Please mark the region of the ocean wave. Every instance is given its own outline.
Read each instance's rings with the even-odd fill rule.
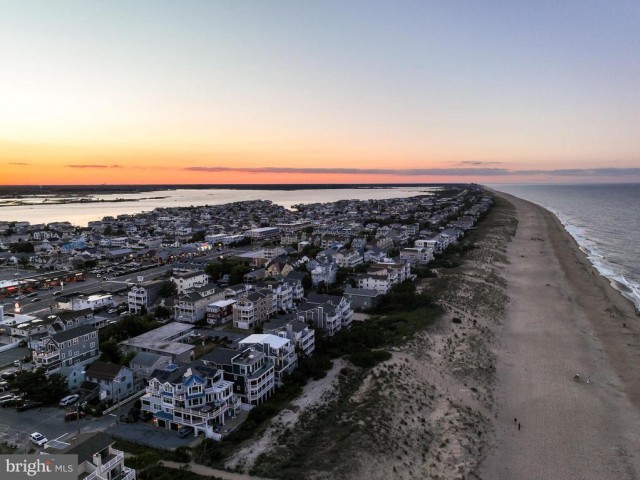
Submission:
[[[564,227],[567,232],[572,236],[589,261],[600,274],[609,280],[612,287],[619,291],[624,296],[635,304],[638,309],[640,309],[640,284],[635,283],[627,279],[622,271],[616,268],[617,264],[608,260],[600,251],[597,243],[588,238],[588,234],[583,228],[573,225],[567,217],[554,209],[545,207],[555,215]]]

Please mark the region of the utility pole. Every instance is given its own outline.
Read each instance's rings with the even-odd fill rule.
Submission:
[[[80,409],[81,403],[84,398],[84,397],[81,396],[78,400],[76,404],[76,408],[77,426],[77,433],[79,436],[80,432]]]

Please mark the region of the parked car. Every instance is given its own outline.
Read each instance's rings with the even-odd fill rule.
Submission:
[[[17,396],[12,396],[11,398],[4,400],[1,403],[2,408],[6,408],[19,405],[22,401],[22,398]]]
[[[43,299],[37,297],[35,299],[34,297],[31,301],[31,303],[34,303],[39,302]]]
[[[42,402],[30,401],[26,401],[22,403],[21,403],[16,406],[17,411],[24,411],[40,407],[44,404]]]
[[[71,394],[61,399],[59,403],[60,406],[67,406],[74,403],[75,402],[80,398],[80,394]]]
[[[193,434],[194,430],[192,427],[188,426],[184,426],[180,428],[178,432],[178,436],[181,438],[184,438],[192,434]]]
[[[11,399],[15,397],[15,395],[13,394],[5,394],[7,395],[0,396],[0,404],[5,401]],[[6,383],[8,382],[3,382]]]
[[[0,374],[0,378],[1,378],[4,380],[14,380],[16,376],[16,371],[8,371]]]
[[[46,437],[41,434],[37,432],[33,432],[35,433],[30,434],[30,441],[34,444],[38,446],[44,446],[48,441]]]
[[[73,410],[65,413],[64,420],[65,422],[74,421],[78,419],[78,414],[81,419],[85,417],[85,412],[81,411],[79,412],[75,410]]]
[[[109,309],[107,313],[109,314],[113,314],[118,312],[118,309],[116,308],[111,308],[113,309]]]

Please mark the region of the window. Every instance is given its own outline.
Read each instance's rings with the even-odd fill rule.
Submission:
[[[62,353],[61,358],[64,359],[65,359],[65,355],[66,354]]]
[[[73,341],[73,345],[77,345],[79,343],[79,339],[78,338],[74,338]]]
[[[95,342],[91,342],[90,344],[90,348],[94,348],[95,346]]]

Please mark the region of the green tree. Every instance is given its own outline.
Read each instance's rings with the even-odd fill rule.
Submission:
[[[23,371],[16,379],[12,386],[25,395],[28,399],[45,403],[56,403],[68,393],[68,386],[65,378],[58,374],[51,375],[47,378],[43,369],[37,369],[33,371]]]
[[[175,295],[178,293],[178,289],[176,284],[172,281],[171,280],[167,280],[161,284],[159,291],[160,296],[163,297],[170,297]]]
[[[97,261],[95,260],[86,260],[84,264],[84,268],[87,269],[91,269],[96,267],[97,265]]]
[[[243,282],[243,276],[248,273],[251,272],[251,268],[243,264],[238,264],[231,268],[230,274],[231,276],[231,284],[237,284]]]
[[[116,340],[112,338],[108,340],[100,343],[100,349],[101,351],[100,360],[106,361],[114,363],[121,364],[123,360],[122,354],[119,346]]]
[[[133,351],[129,351],[131,352],[128,352],[122,357],[121,364],[129,368],[131,360],[137,355],[137,353]]]
[[[155,309],[155,314],[156,318],[162,319],[166,319],[170,317],[171,313],[171,311],[168,307],[161,305]]]
[[[200,230],[202,231],[197,231],[193,233],[192,237],[189,239],[188,243],[203,242],[205,239],[206,231],[204,230]]]
[[[304,289],[306,291],[310,290],[312,287],[312,281],[311,276],[307,273],[306,273],[301,282]]]
[[[34,246],[32,243],[28,242],[24,242],[20,241],[20,242],[11,243],[9,246],[9,249],[11,253],[33,253],[34,251]]]
[[[223,273],[223,267],[221,263],[209,263],[205,268],[205,272],[213,282],[219,280]]]

